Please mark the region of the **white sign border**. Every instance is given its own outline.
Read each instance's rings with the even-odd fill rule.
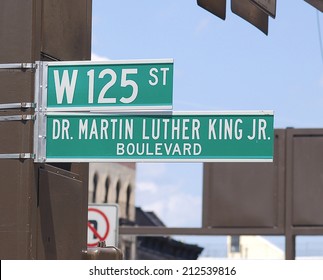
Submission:
[[[136,158],[132,159],[126,158],[121,158],[119,159],[115,157],[107,158],[80,158],[82,157],[74,158],[46,158],[46,153],[41,156],[41,162],[80,162],[93,163],[116,162],[136,162],[140,163],[149,162],[197,162],[203,163],[204,162],[273,162],[273,158],[229,158],[223,158],[215,159],[217,158],[190,159],[186,158],[178,159],[140,159]],[[274,110],[256,110],[254,111],[192,111],[194,112],[184,111],[166,112],[166,114],[171,115],[226,115],[267,115],[274,116]],[[72,112],[74,113],[54,112],[48,112],[46,116],[91,116],[101,115],[108,116],[128,116],[135,115],[133,116],[142,115],[165,115],[165,112],[162,111],[158,112],[145,112],[137,113],[133,112],[115,113],[111,112],[107,113],[98,112],[86,113]],[[36,162],[39,157],[40,156],[36,156]],[[46,152],[46,147],[42,150]]]
[[[107,65],[121,65],[144,64],[153,64],[162,63],[174,64],[174,59],[170,58],[164,59],[149,59],[127,60],[117,60],[95,61],[88,60],[80,61],[39,61],[35,63],[40,65],[43,72],[43,77],[41,87],[43,92],[42,93],[44,101],[43,110],[50,112],[89,112],[104,111],[102,110],[125,112],[152,110],[169,110],[169,111],[173,109],[173,104],[165,105],[144,105],[140,106],[136,105],[134,106],[128,105],[120,106],[116,105],[110,106],[91,106],[69,107],[57,106],[47,107],[48,86],[47,81],[48,75],[48,67],[61,66],[76,66]]]

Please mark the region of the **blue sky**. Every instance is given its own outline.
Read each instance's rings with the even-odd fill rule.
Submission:
[[[101,60],[174,58],[174,101],[173,106],[175,111],[269,110],[274,110],[276,128],[294,127],[298,128],[323,127],[323,54],[321,53],[319,27],[323,33],[323,15],[303,0],[277,0],[276,19],[269,18],[269,35],[265,36],[262,32],[231,12],[230,1],[227,1],[227,17],[225,21],[214,16],[198,6],[195,0],[137,0],[121,0],[115,1],[93,0],[92,52],[94,58]],[[136,204],[147,210],[154,210],[168,226],[180,226],[197,227],[201,225],[202,163],[138,163],[137,168],[137,181]]]

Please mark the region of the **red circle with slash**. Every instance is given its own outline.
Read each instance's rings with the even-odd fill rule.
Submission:
[[[99,233],[97,229],[88,221],[88,223],[87,225],[90,230],[93,234],[98,240],[97,242],[86,244],[90,247],[92,247],[96,246],[99,241],[103,241],[106,240],[107,237],[109,232],[110,226],[107,216],[101,211],[97,209],[93,208],[89,208],[88,211],[91,212],[91,211],[96,213],[102,218],[106,225],[106,229],[104,233],[103,234]]]

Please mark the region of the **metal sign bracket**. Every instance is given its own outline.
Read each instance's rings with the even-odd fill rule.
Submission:
[[[11,63],[7,64],[0,64],[0,69],[22,69],[20,70],[29,69],[34,69],[36,68],[36,64],[32,63]]]
[[[27,102],[22,102],[20,103],[12,103],[0,104],[0,110],[19,109],[26,109],[35,108],[36,104],[35,103]]]
[[[35,155],[31,153],[13,153],[9,154],[0,154],[0,159],[17,159],[21,160],[30,159],[34,159],[35,157]]]
[[[47,101],[47,90],[46,86],[47,82],[47,67],[43,61],[37,61],[36,64],[35,87],[35,113],[34,136],[34,150],[35,156],[34,158],[35,162],[46,162],[46,121],[47,115],[46,117],[47,111],[46,107]]]
[[[24,121],[33,120],[35,119],[34,115],[13,115],[9,116],[0,116],[0,122],[3,121]]]

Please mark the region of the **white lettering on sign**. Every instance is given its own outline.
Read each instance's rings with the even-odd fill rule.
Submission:
[[[76,82],[78,74],[78,70],[73,70],[72,74],[72,78],[70,82],[70,80],[68,70],[64,70],[63,72],[62,79],[60,79],[58,70],[54,70],[54,79],[55,83],[56,93],[57,104],[62,104],[64,96],[65,91],[66,92],[67,102],[68,104],[72,104],[75,90]]]
[[[161,70],[162,74],[162,80],[163,86],[167,85],[167,72],[171,69],[169,68],[160,68],[160,70],[159,70],[156,68],[151,68],[149,73],[152,79],[149,80],[149,84],[152,86],[156,86],[159,82],[159,76],[157,75]]]
[[[129,144],[121,143],[117,143],[116,154],[119,156],[127,155],[128,156],[140,156],[144,155],[149,156],[159,156],[163,155],[172,156],[189,156],[193,155],[196,156],[200,155],[202,151],[202,146],[198,143],[188,143],[183,143],[127,143]]]
[[[62,119],[61,121],[57,119],[54,119],[53,122],[53,126],[52,137],[54,140],[59,139],[70,139],[69,134],[69,130],[70,124],[69,120],[65,119]]]
[[[70,78],[68,70],[64,70],[61,77],[60,76],[59,70],[53,70],[56,93],[56,100],[57,104],[62,104],[66,93],[66,98],[67,104],[72,104],[73,102],[75,90],[78,74],[78,70],[73,70],[71,80]],[[101,90],[98,96],[97,103],[100,104],[114,104],[117,102],[117,98],[113,97],[108,97],[108,91],[114,86],[117,81],[117,75],[115,71],[111,69],[104,69],[99,73],[98,78],[101,79],[107,79],[108,80]],[[121,103],[128,104],[134,102],[137,97],[138,93],[138,87],[137,83],[133,80],[129,78],[129,75],[137,74],[139,69],[122,69],[121,76],[121,87],[132,87],[132,94],[128,97],[122,97],[119,99]],[[93,105],[94,101],[95,77],[95,72],[93,68],[87,72],[88,80],[89,80],[88,87],[88,103]],[[165,76],[164,78],[165,82],[166,80]]]
[[[75,121],[65,118],[54,118],[52,122],[51,131],[53,140],[73,140],[73,136],[79,140],[118,140],[112,145],[115,145],[117,155],[142,155],[193,156],[200,155],[202,151],[202,147],[201,143],[206,143],[203,141],[237,141],[242,140],[247,141],[270,140],[270,136],[267,135],[267,123],[266,119],[260,118],[254,118],[250,120],[250,125],[247,129],[241,118],[219,118],[213,117],[207,120],[206,125],[201,125],[200,119],[187,117],[177,118],[155,118],[145,117],[138,120],[135,116],[131,118],[106,117],[108,118],[81,118]]]
[[[143,119],[142,126],[142,139],[145,140],[153,139],[156,140],[169,140],[167,139],[177,140],[200,139],[200,134],[199,130],[200,126],[200,121],[197,119],[155,119],[151,119],[149,122],[145,119]],[[165,131],[162,135],[161,131]]]
[[[136,82],[130,79],[127,79],[127,75],[130,74],[137,74],[138,70],[136,69],[123,69],[122,72],[121,81],[121,85],[122,87],[126,87],[128,86],[132,87],[132,93],[130,97],[126,98],[127,97],[123,97],[119,100],[123,103],[126,104],[132,103],[136,98],[138,94],[138,86]]]
[[[99,103],[116,103],[116,98],[113,98],[105,97],[106,92],[114,85],[117,79],[117,76],[115,72],[111,69],[105,69],[99,73],[99,78],[102,79],[107,75],[110,75],[111,77],[111,78],[105,85],[101,90],[99,95],[98,102]]]
[[[96,106],[101,108],[103,104],[114,104],[127,106],[138,102],[140,107],[144,102],[151,103],[156,106],[163,106],[164,100],[162,99],[167,99],[167,103],[171,103],[171,87],[168,85],[172,83],[172,67],[153,66],[141,68],[140,66],[128,66],[123,69],[117,68],[113,65],[109,67],[105,67],[94,65],[93,67],[89,67],[77,69],[53,69],[48,75],[48,85],[49,92],[48,107],[53,107],[56,105],[73,105],[76,107]],[[160,97],[155,100],[154,94]],[[147,96],[147,101],[138,99],[143,99]],[[142,96],[138,97],[142,92]]]
[[[127,119],[123,121],[122,119],[118,120],[119,119],[110,119],[112,120],[102,119],[100,120],[94,119],[90,121],[89,119],[79,119],[79,134],[78,139],[86,139],[84,140],[98,139],[102,140],[106,139],[110,139],[114,140],[116,139],[120,140],[125,139],[133,139],[133,119]]]
[[[110,77],[107,82],[103,87],[100,92],[98,98],[97,103],[102,104],[114,104],[117,102],[117,98],[113,97],[106,97],[107,93],[115,84],[117,80],[117,75],[115,71],[111,69],[103,69],[99,74],[99,79],[104,79],[108,75]],[[132,89],[132,94],[128,97],[121,97],[119,102],[126,104],[132,103],[137,97],[138,93],[138,87],[137,83],[133,80],[129,79],[127,76],[131,74],[137,74],[139,69],[122,69],[121,76],[121,87],[126,87],[130,86]],[[93,68],[86,73],[89,78],[88,100],[89,104],[94,104],[94,90],[95,84],[94,80],[95,78]]]
[[[266,120],[262,119],[260,119],[259,118],[258,123],[256,119],[253,119],[253,125],[252,134],[247,136],[249,140],[254,140],[256,136],[256,135],[258,131],[258,140],[267,139],[265,129],[266,131],[267,124]]]
[[[208,138],[209,140],[214,139],[214,140],[218,139],[233,140],[231,139],[241,140],[243,135],[242,130],[239,126],[243,123],[241,119],[235,119],[237,120],[229,119],[210,119],[209,122],[209,129]]]

